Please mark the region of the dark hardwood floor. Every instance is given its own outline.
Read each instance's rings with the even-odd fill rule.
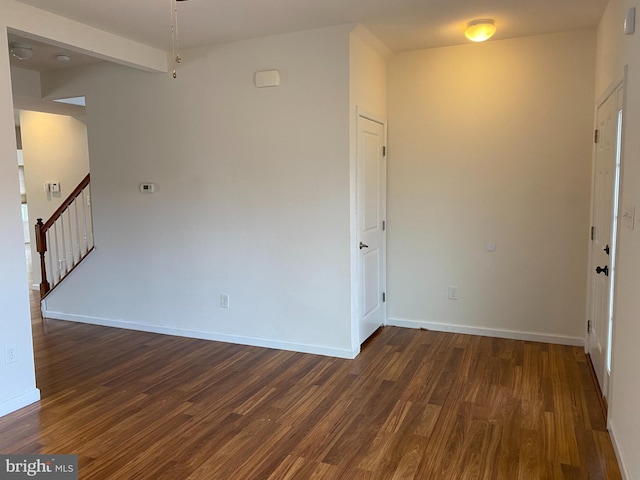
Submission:
[[[78,453],[81,479],[340,479],[507,479],[621,479],[583,349],[574,347],[386,327],[366,343],[358,359],[347,360],[48,320],[41,321],[34,301],[34,337],[38,386],[42,393],[42,401],[0,419],[0,453]]]

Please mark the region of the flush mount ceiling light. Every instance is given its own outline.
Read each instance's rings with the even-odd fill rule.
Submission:
[[[66,54],[57,54],[55,57],[58,62],[69,62],[71,58],[70,55]]]
[[[10,44],[10,52],[12,56],[21,60],[29,60],[33,55],[32,45],[28,44],[19,42],[15,42]]]
[[[465,32],[465,36],[470,40],[476,42],[482,42],[487,40],[493,36],[496,30],[494,19],[476,19],[468,22]]]

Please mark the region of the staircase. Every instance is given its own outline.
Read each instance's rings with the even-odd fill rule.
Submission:
[[[36,249],[40,257],[41,280],[40,287],[40,298],[45,298],[94,248],[93,228],[90,201],[90,175],[88,174],[46,222],[39,217],[35,226]]]

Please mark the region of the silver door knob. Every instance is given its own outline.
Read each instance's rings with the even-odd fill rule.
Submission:
[[[368,248],[370,247],[362,242],[360,242],[359,247],[359,249]]]

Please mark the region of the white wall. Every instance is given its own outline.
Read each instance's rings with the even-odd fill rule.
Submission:
[[[36,71],[24,69],[23,68],[11,67],[11,73],[12,91],[13,95],[23,96],[35,98],[41,98],[41,94],[40,73]]]
[[[622,0],[610,0],[598,30],[596,98],[600,97],[610,85],[623,75],[624,65],[628,65],[628,76],[626,102],[623,123],[623,144],[621,205],[636,205],[635,230],[622,226],[620,230],[616,283],[617,287],[614,310],[614,325],[612,379],[609,392],[609,426],[626,479],[640,478],[640,458],[637,454],[640,449],[640,417],[637,412],[640,401],[640,377],[637,372],[640,361],[640,325],[638,321],[640,310],[640,299],[637,289],[640,282],[640,139],[637,134],[640,124],[640,34],[636,31],[635,35],[624,36],[621,27],[627,7],[638,7],[633,2]]]
[[[20,111],[20,118],[25,168],[25,181],[27,193],[29,217],[31,231],[37,219],[42,218],[45,222],[89,172],[89,162],[87,138],[87,131],[84,118],[28,111]],[[33,278],[34,285],[41,282],[35,241],[33,241],[31,247],[34,261]],[[46,183],[58,182],[61,186],[61,192],[45,192],[42,185]]]
[[[6,27],[0,24],[0,224],[2,233],[0,239],[0,318],[0,416],[38,400],[40,391],[36,390],[26,269],[22,228],[18,174],[16,159],[16,141],[14,123],[6,31]],[[16,349],[18,361],[6,366],[4,359],[4,346],[12,346]]]
[[[111,64],[43,76],[43,94],[54,97],[81,90],[86,96],[96,251],[46,303],[53,316],[209,338],[352,356],[350,304],[349,111],[349,25],[185,51],[177,80],[168,75],[147,74]],[[253,86],[254,71],[278,67],[282,78],[281,87],[258,89]],[[137,189],[141,182],[156,182],[158,193],[143,196]],[[230,294],[230,309],[220,309],[219,294]]]
[[[389,315],[391,324],[456,330],[582,344],[584,339],[587,251],[593,115],[595,31],[563,33],[395,54],[389,65],[389,122],[388,271]],[[448,300],[448,285],[459,287],[459,300]],[[495,242],[496,250],[490,253],[485,245]]]
[[[387,114],[387,61],[392,53],[374,36],[366,29],[358,24],[350,34],[350,51],[349,58],[350,80],[350,93],[351,117],[356,118],[356,107],[363,108],[371,114],[384,119]]]

